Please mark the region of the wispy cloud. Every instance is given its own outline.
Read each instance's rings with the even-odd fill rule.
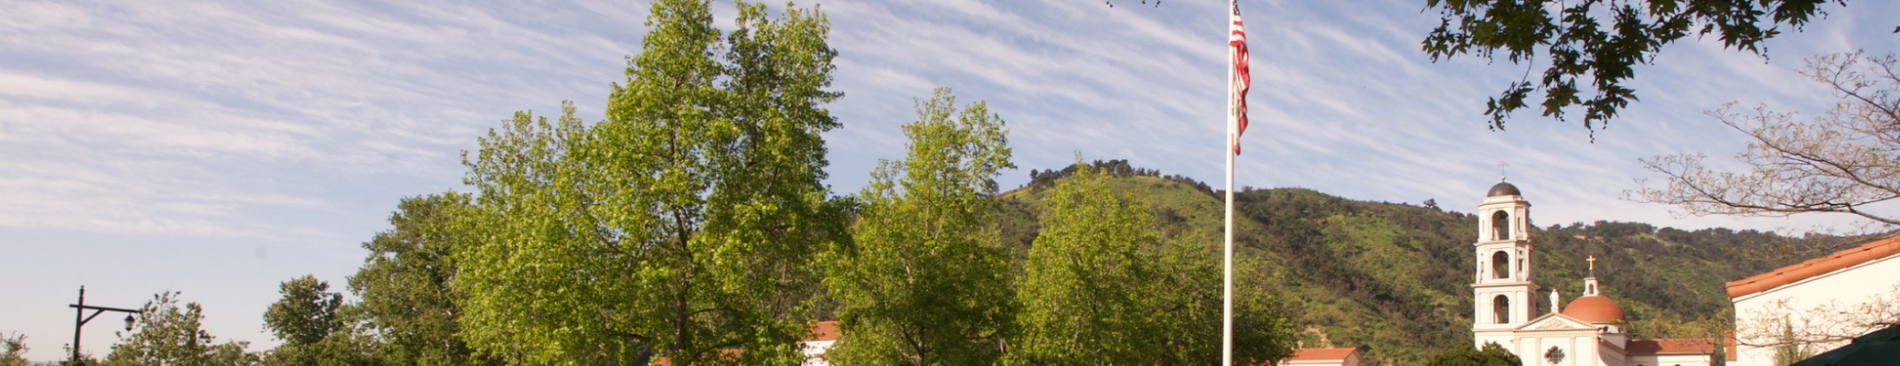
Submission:
[[[459,188],[459,152],[515,110],[553,111],[561,100],[574,100],[587,121],[601,118],[608,84],[623,79],[624,56],[637,52],[646,5],[623,2],[472,4],[434,0],[395,2],[297,0],[268,2],[164,1],[0,1],[0,108],[0,223],[0,232],[59,230],[101,237],[135,235],[192,241],[237,238],[282,246],[335,248],[340,258],[377,229],[399,197]],[[1896,4],[1864,2],[1771,43],[1770,63],[1705,40],[1672,44],[1656,65],[1637,68],[1642,98],[1591,143],[1578,122],[1555,123],[1527,112],[1515,116],[1506,133],[1485,130],[1481,102],[1524,74],[1525,66],[1463,58],[1431,62],[1417,44],[1436,21],[1416,0],[1368,2],[1243,1],[1253,58],[1252,126],[1244,140],[1236,184],[1260,187],[1306,187],[1351,198],[1416,203],[1430,198],[1455,211],[1474,205],[1499,174],[1499,162],[1538,206],[1539,223],[1635,219],[1684,226],[1784,227],[1793,220],[1672,219],[1667,208],[1616,200],[1644,176],[1636,158],[1690,151],[1723,157],[1741,148],[1740,136],[1699,114],[1730,100],[1814,113],[1831,103],[1826,92],[1791,72],[1804,56],[1862,48],[1883,53],[1900,48],[1888,32]],[[1010,124],[1017,162],[1024,170],[1062,167],[1080,150],[1090,159],[1128,159],[1138,165],[1212,181],[1222,178],[1225,11],[1217,2],[1169,2],[1159,7],[1108,6],[1083,0],[1045,1],[826,1],[839,57],[835,88],[847,96],[829,107],[846,127],[829,134],[831,183],[838,192],[856,191],[878,159],[901,157],[901,124],[914,118],[911,102],[937,86],[952,86],[962,101],[984,100]],[[287,262],[261,262],[248,291],[233,314],[260,313],[271,289]],[[43,258],[19,267],[27,271],[84,265],[78,258]],[[202,249],[204,257],[261,261],[242,248]],[[319,277],[338,279],[356,264],[348,260],[321,266]],[[716,1],[717,25],[732,27],[733,6]],[[254,315],[218,325],[255,333]],[[1026,182],[1026,172],[1007,172],[1003,184]]]

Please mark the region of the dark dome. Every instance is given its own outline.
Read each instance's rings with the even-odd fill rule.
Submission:
[[[1491,187],[1486,197],[1512,195],[1521,195],[1520,191],[1512,184],[1502,182]]]

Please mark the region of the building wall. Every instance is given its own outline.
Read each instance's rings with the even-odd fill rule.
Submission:
[[[1763,313],[1775,302],[1785,300],[1797,315],[1817,307],[1837,301],[1843,305],[1860,303],[1872,296],[1892,291],[1895,285],[1900,283],[1900,254],[1890,256],[1834,271],[1758,293],[1746,295],[1732,299],[1738,326],[1746,326],[1755,315]],[[1734,366],[1773,366],[1774,348],[1738,345],[1737,361],[1727,363]],[[1844,346],[1846,342],[1820,345],[1818,353]],[[1754,331],[1737,329],[1743,332]]]
[[[1629,358],[1628,365],[1633,366],[1710,366],[1710,361],[1709,356],[1705,355],[1634,355]]]

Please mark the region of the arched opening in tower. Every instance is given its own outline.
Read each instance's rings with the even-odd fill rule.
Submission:
[[[1494,297],[1493,306],[1496,324],[1505,324],[1510,322],[1509,315],[1510,310],[1508,297],[1504,295],[1498,295]]]
[[[1510,227],[1507,213],[1503,211],[1496,211],[1492,216],[1493,240],[1507,240],[1510,236]]]
[[[1493,265],[1493,270],[1494,278],[1510,278],[1510,262],[1509,255],[1504,251],[1496,251],[1492,257],[1491,261]]]

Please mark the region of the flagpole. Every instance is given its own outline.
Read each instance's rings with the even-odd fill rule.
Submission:
[[[1226,179],[1224,252],[1223,305],[1222,353],[1223,365],[1229,366],[1233,365],[1232,359],[1233,275],[1233,195],[1234,155],[1232,151],[1224,151],[1226,158]],[[1230,133],[1230,140],[1237,138]]]
[[[1224,230],[1223,265],[1222,349],[1222,366],[1232,366],[1232,298],[1233,288],[1232,284],[1233,238],[1233,182],[1235,153],[1234,149],[1237,145],[1237,124],[1235,112],[1235,96],[1230,92],[1228,96],[1227,121],[1228,144],[1222,147],[1226,158]],[[1231,86],[1234,69],[1229,67]],[[1230,59],[1233,51],[1230,46]]]
[[[1222,366],[1233,366],[1233,265],[1234,207],[1234,164],[1236,156],[1239,152],[1238,139],[1246,126],[1246,107],[1245,94],[1251,83],[1248,74],[1248,55],[1237,0],[1229,0],[1231,13],[1229,35],[1229,62],[1233,63],[1229,68],[1229,85],[1227,105],[1227,144],[1223,146],[1226,163],[1224,223],[1222,332]]]

